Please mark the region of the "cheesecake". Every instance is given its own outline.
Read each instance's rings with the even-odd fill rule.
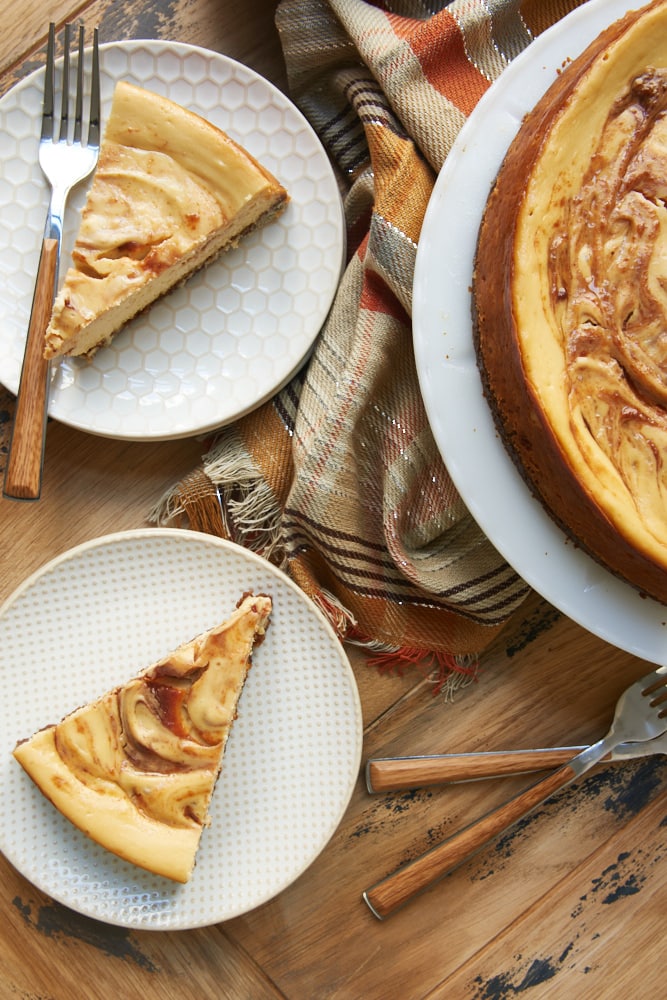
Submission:
[[[116,85],[96,167],[82,214],[70,264],[56,297],[45,337],[45,359],[63,356],[92,356],[135,316],[225,251],[236,246],[245,235],[277,218],[289,203],[288,193],[275,177],[227,134],[195,113],[151,91],[120,80]]]
[[[135,677],[15,745],[13,755],[39,789],[63,815],[98,845],[136,866],[179,883],[187,883],[193,871],[203,829],[209,824],[209,807],[252,658],[253,650],[264,638],[273,605],[270,596],[246,594],[227,621],[191,639]]]

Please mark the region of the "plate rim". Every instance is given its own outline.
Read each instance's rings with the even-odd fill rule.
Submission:
[[[212,432],[241,418],[267,402],[285,387],[307,360],[330,311],[344,270],[346,255],[346,227],[343,200],[332,163],[317,133],[302,111],[286,93],[252,67],[233,57],[200,45],[168,39],[137,38],[106,41],[100,44],[101,58],[107,52],[118,50],[132,54],[143,50],[153,54],[156,59],[166,58],[175,53],[181,60],[193,55],[230,67],[231,71],[242,75],[265,88],[273,103],[289,110],[316,148],[328,170],[328,181],[336,197],[336,243],[331,252],[337,255],[337,268],[331,271],[331,286],[317,314],[319,322],[313,324],[313,330],[303,338],[308,343],[298,357],[294,352],[291,367],[283,372],[278,380],[266,385],[263,393],[229,414],[202,423],[192,419],[177,431],[162,428],[153,432],[146,424],[136,429],[100,427],[93,417],[88,420],[77,418],[82,408],[61,412],[57,405],[57,398],[52,395],[48,405],[48,417],[64,425],[102,438],[132,442],[154,442],[183,439]],[[19,80],[0,97],[0,106],[16,97],[22,89],[30,88],[45,72],[44,66],[38,66]],[[8,385],[9,379],[0,372],[0,383],[15,396],[19,388]],[[34,229],[36,248],[41,234],[41,224]],[[243,140],[230,125],[228,132],[243,144]],[[63,254],[61,278],[67,264],[67,253]],[[53,365],[52,384],[59,370]],[[162,407],[165,422],[168,407]],[[44,179],[44,191],[48,193],[48,184]],[[36,128],[33,139],[37,140],[39,132]],[[199,110],[203,117],[207,117],[205,110]]]
[[[487,90],[463,126],[438,176],[425,215],[417,253],[413,286],[413,336],[420,389],[436,444],[453,482],[474,519],[500,554],[537,593],[588,631],[615,646],[654,663],[664,662],[667,650],[667,608],[617,578],[574,545],[533,496],[501,442],[484,394],[472,343],[471,291],[472,259],[482,212],[499,166],[526,113],[556,77],[565,62],[577,56],[600,31],[635,7],[630,0],[589,0],[532,41]],[[448,240],[460,256],[456,262],[441,238],[443,212],[451,211],[463,169],[474,178],[475,193],[450,225]],[[453,405],[446,391],[456,388],[474,425],[452,428]],[[490,154],[473,160],[485,123]],[[440,288],[434,279],[432,258],[440,254]],[[440,290],[446,286],[453,308],[454,320]],[[519,528],[511,528],[510,507]],[[487,482],[494,475],[491,499]],[[489,119],[493,113],[495,129],[492,135]]]
[[[94,907],[77,901],[77,892],[60,891],[45,877],[40,880],[24,874],[11,853],[6,853],[5,846],[0,848],[7,859],[27,882],[68,908],[83,915],[114,926],[137,930],[172,931],[194,929],[237,918],[275,898],[297,880],[315,861],[326,847],[338,828],[349,806],[359,775],[363,749],[363,715],[358,685],[348,656],[332,625],[321,610],[284,571],[256,553],[230,540],[185,528],[151,527],[115,531],[83,541],[52,557],[27,576],[0,605],[0,630],[7,613],[44,577],[95,549],[150,539],[167,539],[180,545],[192,543],[224,552],[230,552],[260,568],[262,572],[280,580],[315,618],[335,650],[345,682],[346,693],[352,704],[356,742],[347,782],[347,793],[342,796],[339,810],[330,817],[330,832],[315,852],[305,856],[300,868],[289,873],[288,878],[264,898],[237,912],[203,916],[202,920],[172,919],[160,922],[161,912],[154,921],[135,914],[126,918],[98,912]],[[187,892],[187,885],[175,886],[165,883],[180,892]],[[168,914],[173,918],[179,911],[175,902]],[[143,875],[138,868],[138,878]]]

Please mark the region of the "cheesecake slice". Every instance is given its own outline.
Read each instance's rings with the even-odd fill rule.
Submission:
[[[198,115],[156,94],[123,81],[115,87],[110,115],[106,124],[98,162],[84,208],[70,266],[55,300],[51,319],[46,331],[44,356],[49,359],[64,355],[93,357],[134,316],[224,251],[237,245],[242,236],[276,218],[288,204],[288,194],[276,178],[228,135]]]
[[[43,793],[64,816],[99,845],[139,867],[180,883],[189,881],[203,829],[209,822],[208,810],[255,646],[263,639],[273,604],[267,595],[246,595],[226,622],[190,640],[138,676],[17,744],[13,755]]]

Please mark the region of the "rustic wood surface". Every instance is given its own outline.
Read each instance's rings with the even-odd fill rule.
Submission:
[[[186,932],[132,932],[84,918],[41,894],[0,858],[0,1000],[199,999],[203,997],[262,1000],[373,1000],[549,998],[663,998],[667,992],[662,964],[661,921],[667,907],[667,862],[665,845],[667,766],[660,757],[599,767],[579,783],[560,792],[528,819],[383,923],[375,919],[361,899],[363,890],[530,783],[526,776],[369,796],[361,773],[350,807],[329,846],[296,883],[267,905],[228,923]],[[433,696],[429,682],[417,671],[385,676],[349,650],[359,685],[365,725],[364,757],[585,744],[604,734],[620,692],[650,667],[587,633],[533,595],[481,659],[478,679],[459,691],[451,704]],[[197,464],[201,445],[196,439],[151,445],[100,440],[51,422],[42,497],[36,505],[0,500],[0,601],[41,564],[74,545],[107,532],[141,526],[161,490]],[[270,0],[54,0],[4,0],[5,24],[13,27],[0,35],[0,93],[42,61],[48,20],[83,14],[88,29],[98,24],[102,38],[160,37],[204,45],[243,61],[285,90],[286,78]]]

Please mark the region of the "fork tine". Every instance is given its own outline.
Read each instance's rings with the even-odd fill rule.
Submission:
[[[64,54],[62,84],[61,113],[59,131],[59,140],[66,140],[68,136],[69,110],[69,88],[70,66],[70,49],[71,25],[66,22],[64,34]]]
[[[648,694],[661,689],[667,685],[667,677],[660,675],[656,672],[647,679],[649,682],[644,689],[644,694]]]
[[[643,679],[643,687],[641,692],[644,697],[649,698],[649,706],[654,707],[664,704],[667,700],[667,676],[665,667],[659,667],[653,674],[649,675]],[[658,713],[658,718],[667,718],[667,706]]]
[[[83,101],[84,71],[84,28],[81,24],[79,28],[78,51],[77,80],[75,107],[75,112],[73,138],[73,142],[80,142],[82,131]]]
[[[93,39],[92,69],[91,78],[90,110],[89,115],[88,145],[99,145],[100,139],[101,117],[100,80],[99,51],[99,34],[97,26],[94,30]]]
[[[656,694],[651,700],[650,703],[651,707],[653,707],[667,703],[667,692],[663,689],[660,694]],[[660,718],[666,717],[667,713],[667,709],[663,709],[659,714],[658,712]]]
[[[49,28],[46,63],[41,130],[41,139],[52,139],[54,132],[54,103],[55,81],[55,24],[51,22]]]

